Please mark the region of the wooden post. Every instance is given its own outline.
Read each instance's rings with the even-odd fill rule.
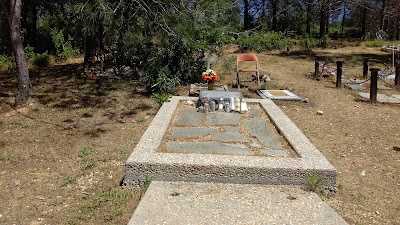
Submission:
[[[337,70],[336,79],[337,77],[336,82],[336,88],[341,88],[342,73],[342,69],[343,63],[342,61],[338,61],[336,62],[337,64]]]
[[[395,79],[395,86],[400,86],[400,62],[398,62],[396,66]]]
[[[372,102],[376,102],[377,100],[377,92],[378,88],[377,87],[377,83],[378,73],[379,69],[375,68],[371,68],[370,71],[371,71],[371,75],[370,92],[370,99]]]
[[[319,72],[320,64],[318,60],[319,59],[316,59],[315,64],[315,68],[314,79],[319,80]]]
[[[368,66],[369,58],[364,58],[363,69],[363,77],[364,79],[367,78],[368,72]]]

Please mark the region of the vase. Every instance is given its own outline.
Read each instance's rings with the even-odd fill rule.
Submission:
[[[214,90],[214,81],[208,81],[208,90]]]

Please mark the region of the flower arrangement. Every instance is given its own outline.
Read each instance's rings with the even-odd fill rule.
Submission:
[[[219,79],[218,78],[218,77],[216,73],[214,73],[216,72],[210,69],[209,69],[207,70],[206,71],[202,73],[202,80],[209,82],[214,82]]]

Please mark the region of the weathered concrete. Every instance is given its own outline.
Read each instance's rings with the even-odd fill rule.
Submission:
[[[133,215],[128,225],[135,225],[139,224],[143,225],[162,224],[174,225],[207,224],[325,224],[343,225],[347,224],[337,213],[318,197],[315,193],[307,192],[298,187],[249,185],[202,183],[162,182],[153,182],[148,189],[142,200]]]
[[[294,149],[299,158],[289,158],[258,156],[202,154],[170,153],[159,152],[158,149],[169,126],[179,102],[187,100],[197,101],[197,98],[177,96],[171,98],[170,102],[164,104],[154,118],[125,164],[125,185],[134,185],[150,176],[155,181],[185,181],[254,184],[302,185],[307,185],[307,177],[312,173],[317,173],[321,178],[321,185],[333,188],[336,184],[336,170],[307,138],[279,108],[270,99],[247,99],[247,103],[254,103],[259,104],[280,132]]]
[[[169,148],[173,149],[173,151],[179,153],[212,154],[237,155],[255,155],[252,151],[245,146],[240,144],[228,144],[216,142],[185,142],[169,141],[167,144]]]
[[[182,127],[174,127],[172,130],[172,136],[177,137],[191,138],[200,137],[206,135],[208,135],[212,133],[219,132],[219,129],[215,128],[204,128],[190,127],[186,128]]]
[[[284,151],[282,150],[269,150],[263,149],[265,150],[260,150],[260,153],[265,154],[267,154],[277,156],[282,157],[286,155]]]
[[[400,99],[396,98],[397,97],[387,96],[383,94],[377,94],[377,100],[378,102],[387,103],[400,103]],[[370,99],[370,93],[362,92],[360,92],[359,95],[360,96],[365,99]]]
[[[358,90],[360,91],[365,89],[366,88],[362,85],[358,84],[353,84],[349,83],[351,84],[345,84],[343,85],[353,90]]]
[[[268,126],[262,118],[252,118],[244,122],[244,125],[249,134],[254,137],[257,138],[260,143],[264,145],[269,146],[276,149],[277,148],[282,148],[281,143],[280,145],[279,137],[276,135],[274,130],[269,126]]]

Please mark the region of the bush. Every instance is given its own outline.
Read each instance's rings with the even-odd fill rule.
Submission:
[[[371,40],[373,41],[369,41],[365,42],[365,46],[368,47],[381,47],[385,46],[385,42],[382,40]]]
[[[300,39],[299,43],[302,49],[305,50],[310,50],[315,47],[317,46],[318,41],[314,38],[310,36],[304,36]]]
[[[350,27],[346,27],[344,28],[343,37],[350,38],[361,38],[362,34],[362,32],[360,28]]]
[[[252,33],[248,35],[244,35],[239,37],[237,41],[240,51],[244,52],[248,51],[252,51],[259,52],[268,50],[281,49],[285,48],[287,46],[291,46],[291,44],[290,40],[283,36],[282,34],[274,32],[260,32],[258,33]]]
[[[0,55],[0,69],[6,69],[14,66],[15,62],[14,63],[14,58],[11,56],[4,55]]]
[[[56,54],[57,58],[62,59],[66,59],[70,57],[73,57],[75,53],[73,49],[70,40],[71,40],[70,36],[68,42],[67,40],[66,42],[63,34],[63,30],[58,30],[55,28],[50,30],[52,31],[50,32],[53,43],[56,49]]]
[[[30,60],[30,61],[34,66],[41,67],[45,67],[49,65],[50,63],[51,58],[47,51],[45,52],[40,54],[35,54]]]

